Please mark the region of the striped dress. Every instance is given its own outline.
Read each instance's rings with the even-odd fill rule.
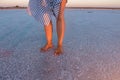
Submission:
[[[48,25],[50,23],[52,15],[53,17],[54,15],[57,19],[58,16],[60,4],[62,0],[29,0],[29,4],[28,7],[29,5],[31,15],[39,22],[44,25]]]

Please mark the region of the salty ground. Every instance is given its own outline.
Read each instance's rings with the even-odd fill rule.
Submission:
[[[64,41],[64,54],[57,57],[53,55],[54,49],[52,49],[47,52],[43,53],[39,51],[39,48],[44,45],[45,41],[45,38],[43,26],[36,22],[33,18],[26,14],[26,11],[21,9],[22,10],[0,10],[0,80],[120,80],[120,10],[87,10],[73,9],[66,9],[65,13],[66,27],[66,31]],[[54,26],[53,39],[54,46],[55,45],[56,47],[57,40],[55,22],[53,17]]]

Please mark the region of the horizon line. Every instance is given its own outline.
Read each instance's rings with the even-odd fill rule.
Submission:
[[[84,7],[80,6],[81,7],[75,6],[66,6],[66,8],[120,8],[120,7],[104,7],[100,6],[94,7],[96,6],[91,7],[90,5],[90,7],[88,6]],[[26,7],[28,6],[21,6],[17,5],[15,6],[0,6],[0,8],[10,8],[14,7],[19,8]]]
[[[117,7],[65,7],[68,9],[120,9],[120,7],[115,8]],[[28,7],[16,6],[13,6],[9,7],[0,7],[0,9],[26,9]]]

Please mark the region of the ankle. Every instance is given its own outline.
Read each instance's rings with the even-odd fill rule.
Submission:
[[[52,42],[47,42],[48,45],[52,45]]]
[[[61,45],[63,44],[58,44],[57,46],[58,48],[63,46]]]

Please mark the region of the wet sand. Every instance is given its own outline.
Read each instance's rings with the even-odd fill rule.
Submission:
[[[26,14],[25,10],[0,10],[0,80],[120,80],[120,22],[119,24],[120,18],[120,11],[118,10],[86,10],[66,9],[65,13],[66,25],[66,30],[64,42],[64,54],[60,56],[56,57],[53,55],[54,49],[54,48],[50,50],[47,52],[43,53],[39,51],[39,48],[44,45],[45,41],[45,37],[43,29],[43,26],[38,23],[31,17]],[[55,25],[54,23],[53,42],[56,47],[57,39]]]

